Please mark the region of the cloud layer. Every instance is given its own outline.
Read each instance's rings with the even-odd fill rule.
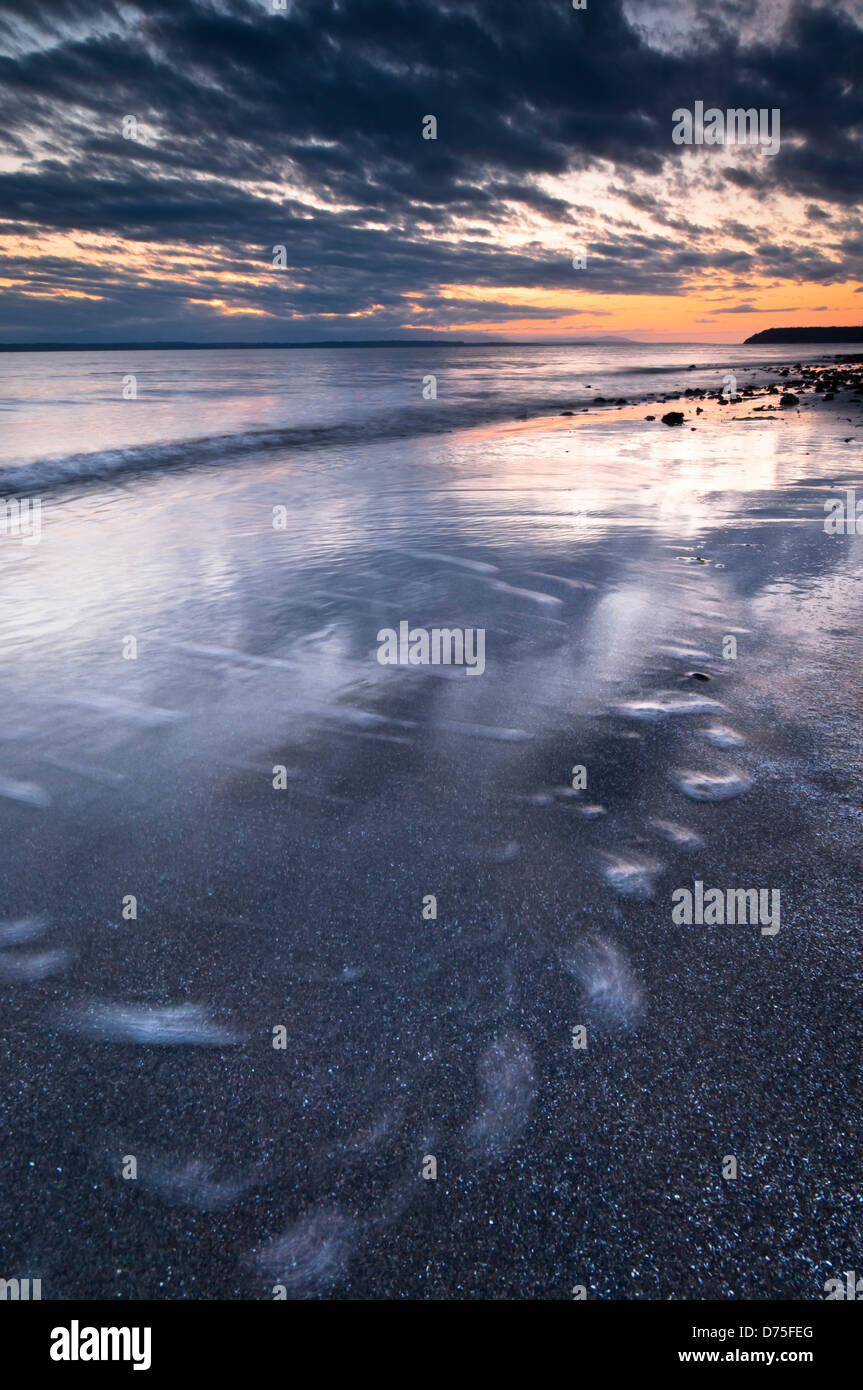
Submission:
[[[658,0],[591,0],[582,12],[565,0],[435,0],[284,0],[183,0],[138,4],[107,0],[12,1],[0,7],[0,200],[4,261],[0,279],[0,336],[5,340],[144,338],[303,340],[355,337],[580,334],[652,327],[661,337],[716,312],[723,332],[793,303],[854,322],[853,295],[863,274],[863,222],[856,211],[863,144],[863,29],[848,4],[699,1],[697,8]],[[685,149],[671,143],[672,111],[701,99],[708,105],[780,109],[783,147],[773,158],[750,146]],[[422,138],[427,116],[437,121],[437,140]],[[587,268],[574,271],[571,256],[586,249]],[[272,266],[275,246],[285,246],[285,267]]]

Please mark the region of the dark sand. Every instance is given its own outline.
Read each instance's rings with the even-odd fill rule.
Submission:
[[[824,498],[863,488],[861,416],[853,382],[826,404],[790,369],[800,406],[778,406],[778,391],[723,405],[701,397],[488,429],[329,461],[310,477],[284,460],[104,488],[46,508],[45,541],[26,555],[3,551],[7,594],[2,826],[5,923],[41,916],[0,947],[6,1049],[0,1082],[9,1153],[2,1193],[2,1271],[43,1279],[43,1298],[269,1298],[280,1281],[290,1297],[567,1299],[574,1284],[607,1299],[822,1298],[824,1280],[860,1261],[861,936],[860,539],[824,534]],[[488,670],[460,681],[378,665],[376,630],[401,620],[485,626]],[[671,893],[694,883],[781,890],[781,927],[673,925]],[[681,790],[681,772],[740,778],[741,795],[697,801]],[[720,702],[722,711],[668,712],[681,698]],[[273,533],[272,505],[291,502],[292,528]],[[688,415],[679,429],[643,420],[677,407]],[[588,767],[588,790],[567,794],[573,764]],[[138,896],[138,921],[121,919],[122,896]],[[119,656],[127,633],[139,635],[138,661]],[[572,1050],[571,1028],[587,1024],[588,1050]],[[123,1155],[137,1156],[138,1180],[121,1179]],[[723,1156],[737,1156],[738,1180],[722,1180]],[[272,789],[273,765],[289,768],[287,790]],[[437,895],[437,921],[421,918],[427,893]],[[427,1154],[437,1157],[437,1181],[420,1176]],[[271,1047],[274,1026],[287,1028],[286,1050]]]

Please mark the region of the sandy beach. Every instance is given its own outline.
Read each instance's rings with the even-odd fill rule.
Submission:
[[[1,814],[6,883],[0,932],[5,1104],[11,1138],[2,1224],[5,1268],[27,1268],[55,1298],[270,1298],[276,1282],[292,1297],[568,1299],[580,1283],[593,1298],[820,1298],[824,1280],[859,1257],[861,1208],[855,1154],[859,1118],[860,932],[860,545],[857,535],[825,532],[825,501],[863,493],[860,364],[789,351],[739,373],[737,399],[722,399],[722,374],[675,378],[650,398],[596,402],[598,380],[554,413],[522,407],[462,428],[293,450],[273,445],[208,462],[43,481],[40,544],[3,543]],[[376,658],[379,630],[411,626],[484,629],[485,670],[382,665]],[[781,926],[675,924],[671,895],[694,884],[780,892]],[[120,1179],[125,1155],[137,1157],[137,1182]]]

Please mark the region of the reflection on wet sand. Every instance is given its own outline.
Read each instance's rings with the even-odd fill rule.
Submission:
[[[858,856],[847,770],[818,721],[826,707],[837,721],[857,716],[842,635],[826,643],[812,594],[835,606],[834,626],[856,632],[848,606],[861,577],[855,537],[827,540],[813,478],[850,468],[831,422],[704,403],[694,433],[646,421],[644,406],[344,451],[298,474],[271,452],[225,474],[167,475],[46,508],[45,542],[26,558],[4,553],[13,605],[0,614],[14,732],[1,744],[0,821],[9,851],[0,969],[18,1057],[46,1101],[13,1114],[22,1151],[65,1170],[106,1258],[83,1289],[46,1193],[24,1199],[38,1254],[75,1293],[115,1297],[117,1269],[135,1269],[134,1239],[107,1206],[87,1205],[107,1154],[141,1153],[141,1204],[155,1248],[174,1249],[184,1290],[241,1297],[518,1292],[495,1275],[488,1240],[528,1222],[547,1297],[570,1285],[559,1207],[578,1211],[580,1250],[598,1265],[626,1226],[626,1270],[670,1271],[675,1297],[691,1294],[691,1269],[702,1267],[708,1237],[681,1229],[665,1210],[665,1172],[695,1202],[700,1180],[687,1156],[704,1128],[742,1151],[766,1146],[786,1177],[753,1220],[758,1237],[790,1247],[800,1196],[784,1097],[818,1113],[820,1069],[829,1050],[821,998],[802,993],[795,891],[825,851],[811,811],[820,784],[848,796],[848,822],[831,823],[831,870],[809,948],[833,999],[832,958],[848,947],[848,907]],[[673,928],[670,891],[696,878],[780,887],[788,912],[768,944]],[[403,621],[484,629],[487,667],[473,680],[420,679],[374,659],[377,631]],[[752,1288],[733,1244],[712,1260],[716,1297]],[[781,1290],[809,1297],[794,1261],[782,1261]],[[786,670],[807,694],[776,717]],[[151,1294],[160,1274],[142,1260],[134,1291]],[[589,1067],[573,1055],[573,1025],[587,1028]],[[614,1263],[603,1287],[626,1296],[629,1276]],[[806,1146],[810,1182],[821,1182],[818,1136]],[[272,529],[273,506],[289,503],[290,527]],[[569,786],[574,764],[587,768],[587,786]],[[188,1240],[186,1212],[207,1215]],[[122,656],[127,636],[139,642],[135,661]]]

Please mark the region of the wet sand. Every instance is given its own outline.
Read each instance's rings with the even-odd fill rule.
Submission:
[[[860,820],[860,539],[824,533],[824,499],[863,489],[862,418],[852,384],[824,403],[811,388],[784,407],[775,391],[724,404],[705,395],[327,454],[301,470],[287,457],[101,487],[45,503],[43,543],[2,554],[5,585],[1,815],[6,867],[0,950],[5,1037],[2,1091],[11,1151],[3,1199],[3,1268],[43,1279],[43,1298],[271,1298],[276,1283],[292,1298],[569,1298],[574,1284],[605,1298],[813,1298],[859,1255]],[[379,665],[376,632],[401,621],[485,628],[487,668],[479,679]],[[671,893],[694,884],[781,890],[782,927],[675,925]],[[291,524],[274,532],[272,507],[285,504]],[[587,767],[587,788],[572,791],[573,766]],[[124,1156],[137,1157],[138,1179],[122,1179]],[[138,920],[122,918],[127,894],[138,898]],[[436,921],[421,914],[426,894],[437,896]],[[425,1156],[437,1158],[437,1179],[422,1179]],[[576,1025],[587,1027],[587,1049],[571,1046]],[[137,659],[122,658],[126,636],[138,638]],[[678,428],[658,418],[677,408],[687,416]],[[729,1154],[740,1176],[722,1179]]]

